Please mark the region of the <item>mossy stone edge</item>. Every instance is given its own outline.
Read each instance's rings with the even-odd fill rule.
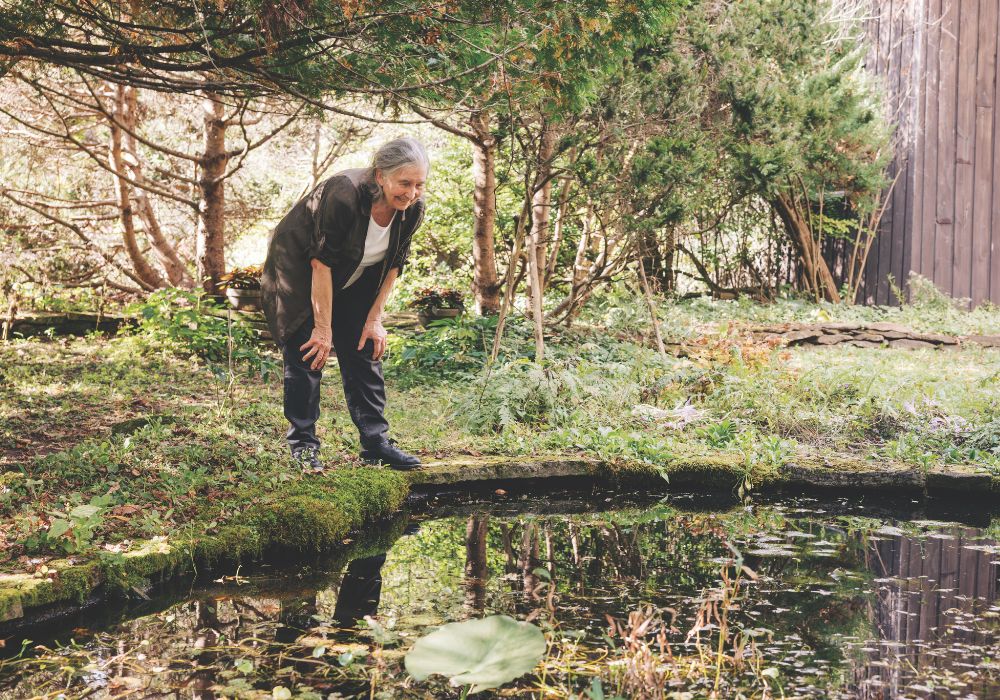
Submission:
[[[103,553],[94,559],[78,563],[69,558],[48,563],[48,574],[0,574],[0,622],[13,621],[52,604],[82,605],[97,592],[132,589],[219,564],[258,559],[270,551],[322,552],[341,548],[348,533],[398,513],[411,489],[424,491],[487,482],[562,477],[591,478],[610,485],[630,487],[664,485],[728,493],[750,481],[752,488],[784,488],[800,490],[847,489],[941,496],[959,494],[993,495],[1000,492],[1000,480],[987,470],[969,465],[941,465],[926,469],[917,465],[888,462],[877,463],[849,457],[800,457],[777,468],[755,465],[749,469],[728,455],[679,455],[665,466],[553,455],[529,457],[480,456],[434,461],[410,473],[370,469],[340,469],[329,476],[290,482],[268,493],[250,498],[241,517],[214,533],[183,537],[171,542],[170,537],[148,540],[124,554]]]

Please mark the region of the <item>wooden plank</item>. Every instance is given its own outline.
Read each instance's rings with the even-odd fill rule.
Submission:
[[[879,49],[880,59],[878,71],[883,78],[887,90],[890,112],[895,120],[898,116],[899,70],[898,56],[893,60],[894,27],[893,16],[897,1],[879,2]],[[897,187],[892,194],[892,200],[888,208],[875,244],[874,279],[873,299],[876,304],[888,303],[890,295],[888,281],[888,276],[891,271],[892,242],[897,216],[902,219],[902,213],[896,206],[899,187],[897,182]],[[889,177],[894,179],[899,167],[898,147],[890,167]]]
[[[974,600],[978,585],[977,574],[980,552],[962,546],[959,556],[960,560],[959,567],[959,594],[963,598],[955,605],[964,612],[969,613],[973,610]],[[959,641],[967,643],[971,640],[971,632],[953,629],[953,637]]]
[[[933,635],[932,628],[936,627],[939,612],[938,608],[939,596],[936,592],[942,566],[943,545],[946,540],[929,537],[924,546],[924,552],[922,574],[928,578],[921,579],[921,604],[919,614],[918,639],[926,641],[932,639]],[[921,668],[933,664],[933,658],[926,655],[927,646],[921,646],[915,650],[917,658],[917,667]]]
[[[912,231],[914,216],[914,201],[917,122],[916,116],[917,102],[920,90],[919,81],[922,70],[917,40],[914,3],[905,3],[899,14],[899,24],[902,43],[900,54],[900,116],[905,139],[903,152],[898,156],[904,159],[904,190],[902,194],[903,217],[900,226],[898,241],[894,239],[895,276],[899,287],[905,290],[911,266]],[[905,298],[898,301],[906,302]]]
[[[993,142],[994,146],[992,163],[994,175],[992,186],[993,191],[991,197],[993,203],[991,220],[990,253],[989,298],[992,303],[1000,304],[1000,181],[1000,126],[999,109],[994,108]],[[1000,98],[1000,47],[998,47],[998,56],[994,78],[994,106]],[[1000,36],[1000,15],[996,27],[996,33]]]
[[[913,34],[913,55],[915,64],[910,83],[916,92],[913,97],[913,142],[912,146],[913,158],[912,181],[910,191],[909,211],[911,217],[907,228],[908,234],[907,251],[908,255],[907,268],[908,275],[912,272],[920,273],[923,234],[922,221],[923,223],[922,191],[924,180],[923,174],[925,166],[926,118],[927,66],[926,56],[927,42],[927,29],[926,25],[929,0],[922,0],[914,5],[914,15],[911,19]]]
[[[953,292],[953,231],[955,199],[956,117],[958,79],[957,72],[957,45],[958,19],[962,1],[943,0],[943,13],[938,53],[939,73],[938,129],[939,138],[935,216],[934,281],[938,287],[949,294]]]
[[[958,593],[959,575],[959,560],[961,548],[961,533],[957,527],[952,533],[956,538],[943,541],[942,550],[942,557],[938,585],[941,590],[939,594],[939,613],[936,625],[935,638],[939,639],[944,637],[944,631],[947,618],[944,613],[955,605],[955,597]]]
[[[993,225],[992,212],[992,200],[994,183],[993,142],[996,136],[994,129],[997,48],[998,38],[996,29],[998,10],[998,3],[994,0],[981,1],[978,22],[978,41],[975,95],[974,175],[971,238],[972,271],[970,296],[974,305],[988,299],[990,291],[989,271],[991,234]]]
[[[919,261],[917,269],[920,274],[933,280],[934,268],[935,219],[935,210],[937,197],[937,158],[939,134],[938,127],[939,83],[939,49],[941,30],[941,0],[929,0],[925,33],[926,39],[924,90],[924,104],[925,118],[922,132],[923,146],[923,166],[921,174],[921,233]]]
[[[972,213],[974,178],[975,118],[975,103],[974,96],[977,64],[979,0],[963,0],[960,10],[958,34],[958,88],[956,108],[955,143],[955,209],[953,251],[952,295],[957,298],[967,298],[971,296],[972,263]]]

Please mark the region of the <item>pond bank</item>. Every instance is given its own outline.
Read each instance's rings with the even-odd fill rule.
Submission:
[[[248,493],[244,505],[235,504],[233,517],[226,525],[182,538],[161,537],[135,544],[126,552],[107,551],[83,562],[70,558],[50,562],[36,573],[0,574],[0,626],[13,628],[37,613],[55,608],[70,609],[120,591],[140,595],[148,585],[217,565],[257,559],[272,551],[319,552],[343,548],[350,533],[383,521],[399,510],[411,492],[431,492],[441,489],[571,477],[591,480],[606,485],[634,488],[654,485],[728,495],[740,489],[779,489],[791,494],[832,489],[878,492],[910,497],[969,496],[991,497],[1000,491],[1000,482],[984,469],[963,465],[942,465],[926,470],[919,466],[897,463],[875,463],[848,457],[821,457],[791,461],[776,469],[748,468],[726,457],[679,456],[661,470],[648,464],[611,463],[590,459],[560,456],[525,458],[493,457],[458,458],[429,462],[421,469],[409,473],[368,469],[338,469],[320,477],[283,483],[265,493]]]

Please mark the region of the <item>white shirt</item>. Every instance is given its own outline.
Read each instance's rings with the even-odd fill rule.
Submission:
[[[395,217],[395,211],[389,223],[384,227],[377,224],[374,217],[370,217],[363,256],[360,264],[345,284],[344,288],[349,287],[359,278],[366,268],[382,262],[387,252],[390,241],[390,229]]]

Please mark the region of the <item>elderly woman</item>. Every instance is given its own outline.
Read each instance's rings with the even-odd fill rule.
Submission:
[[[405,266],[412,236],[421,223],[424,211],[423,190],[430,167],[424,146],[410,137],[387,142],[376,151],[370,167],[342,171],[323,181],[289,211],[271,234],[262,279],[262,300],[272,336],[282,350],[284,362],[284,414],[291,424],[286,437],[294,458],[306,469],[321,471],[315,425],[318,419],[322,370],[333,348],[337,358],[349,413],[360,434],[361,457],[369,463],[407,469],[419,466],[419,459],[400,450],[387,434],[389,426],[384,415],[386,400],[381,360],[386,348],[386,332],[382,324],[383,308],[395,281]]]

